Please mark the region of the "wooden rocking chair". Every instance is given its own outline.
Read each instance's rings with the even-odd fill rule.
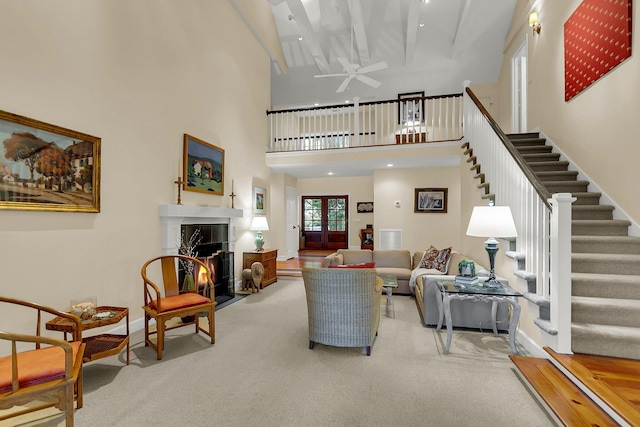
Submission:
[[[145,346],[150,346],[157,351],[157,360],[161,360],[164,347],[165,332],[176,328],[195,324],[195,333],[201,331],[210,337],[211,344],[215,344],[215,305],[214,285],[211,276],[211,270],[205,263],[197,259],[181,255],[166,255],[149,260],[143,266],[141,272],[144,283],[144,306],[142,307],[145,312]],[[196,291],[190,292],[180,292],[178,283],[177,264],[180,259],[192,262],[195,267],[196,277],[200,277],[199,270],[203,268],[206,274],[206,281],[202,295]],[[149,270],[159,265],[161,269],[163,283],[159,288],[149,277]],[[168,328],[164,325],[168,320],[177,317],[186,317],[195,316],[194,320],[181,323]],[[208,330],[201,328],[199,324],[199,312],[206,312],[209,325]],[[156,331],[150,331],[149,324],[152,318],[156,321]],[[150,336],[156,334],[156,344],[150,340]],[[160,287],[164,289],[164,297],[160,291]],[[197,290],[200,284],[195,284]]]

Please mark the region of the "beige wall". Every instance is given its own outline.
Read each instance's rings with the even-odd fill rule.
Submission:
[[[100,304],[130,307],[132,320],[142,318],[142,285],[139,271],[144,261],[161,253],[159,204],[175,203],[177,164],[182,155],[182,139],[185,132],[225,149],[225,196],[214,196],[192,192],[182,192],[183,204],[229,207],[231,180],[236,194],[235,207],[244,210],[244,217],[239,221],[237,254],[252,247],[254,238],[247,231],[251,216],[251,193],[254,180],[269,183],[269,169],[265,166],[264,151],[268,123],[264,112],[270,105],[269,57],[228,1],[196,0],[178,2],[169,0],[113,2],[109,0],[50,2],[25,0],[1,2],[0,55],[4,60],[0,72],[0,109],[97,136],[102,138],[102,211],[97,214],[52,212],[0,211],[1,263],[0,294],[66,309],[72,298],[94,295]],[[7,324],[6,314],[0,312],[0,324]],[[236,257],[236,275],[242,258]]]
[[[460,219],[461,211],[460,176],[459,167],[435,167],[431,168],[389,170],[377,170],[374,174],[374,198],[376,206],[374,213],[375,238],[379,239],[379,229],[402,229],[402,248],[412,251],[423,251],[432,245],[440,249],[451,246],[455,249],[460,246]],[[448,206],[447,213],[414,213],[415,188],[447,188],[448,198]],[[400,207],[396,207],[396,201],[400,202]]]
[[[640,31],[634,30],[632,44],[634,51],[631,57],[568,102],[564,102],[564,76],[563,25],[580,3],[580,0],[559,1],[539,0],[534,3],[542,26],[541,35],[533,37],[526,21],[534,1],[521,0],[518,4],[512,28],[505,47],[505,57],[498,84],[500,110],[496,120],[506,131],[510,130],[511,116],[510,86],[511,82],[510,59],[527,34],[529,38],[528,61],[529,82],[528,129],[539,128],[616,203],[636,222],[640,222],[640,200],[630,184],[640,181],[640,169],[637,165],[640,149],[637,140],[640,133],[640,122],[637,118],[640,110],[640,78],[640,58],[635,51],[640,44]],[[634,6],[632,22],[637,23],[640,18],[640,9]]]

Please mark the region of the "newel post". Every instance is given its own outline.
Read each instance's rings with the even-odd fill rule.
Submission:
[[[552,208],[550,234],[550,320],[553,327],[558,331],[556,344],[553,350],[559,353],[572,353],[571,348],[571,296],[572,292],[571,285],[571,224],[572,216],[571,207],[576,198],[569,193],[558,193],[552,195],[550,201]]]

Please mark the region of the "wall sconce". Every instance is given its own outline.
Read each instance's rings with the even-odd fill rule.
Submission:
[[[537,34],[539,35],[541,30],[541,25],[539,22],[537,12],[531,12],[529,16],[529,26],[532,28],[534,35]]]

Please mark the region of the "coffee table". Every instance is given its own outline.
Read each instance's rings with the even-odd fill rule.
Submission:
[[[498,302],[505,301],[511,305],[512,309],[508,332],[509,334],[509,344],[513,355],[517,353],[515,342],[517,327],[521,310],[518,299],[523,295],[501,282],[503,284],[502,288],[490,288],[477,285],[462,285],[458,284],[452,279],[440,279],[435,281],[440,291],[442,297],[438,298],[439,320],[436,330],[440,331],[442,326],[443,316],[446,321],[447,329],[447,338],[444,353],[448,354],[452,336],[452,328],[450,301],[456,299],[461,300],[468,299],[476,301],[492,302],[492,308],[491,312],[493,332],[497,337],[497,324],[496,317]]]
[[[397,280],[397,276],[390,274],[381,274],[377,276],[383,280],[383,288],[385,289],[386,297],[385,313],[387,317],[395,318],[395,312],[392,301],[392,289],[398,287]]]

